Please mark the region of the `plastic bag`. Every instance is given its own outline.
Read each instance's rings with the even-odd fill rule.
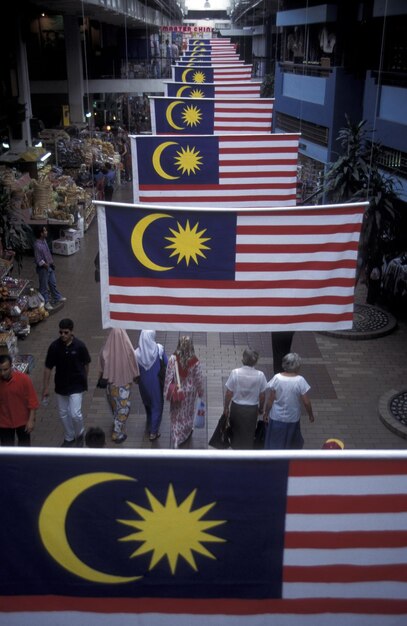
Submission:
[[[205,425],[205,404],[204,400],[198,398],[195,414],[194,421],[194,428],[198,428],[196,429],[203,428]]]

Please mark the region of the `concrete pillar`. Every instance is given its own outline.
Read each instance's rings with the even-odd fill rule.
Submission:
[[[64,15],[64,29],[66,49],[67,70],[68,90],[68,98],[70,121],[73,124],[81,124],[85,122],[84,109],[84,104],[83,73],[80,29],[77,16]]]

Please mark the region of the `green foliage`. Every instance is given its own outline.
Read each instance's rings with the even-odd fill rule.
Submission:
[[[394,255],[398,253],[396,235],[401,216],[395,208],[399,183],[397,179],[380,171],[378,158],[382,149],[380,144],[372,142],[370,133],[366,128],[366,121],[362,121],[357,124],[353,124],[346,115],[346,126],[341,129],[338,136],[342,149],[342,153],[335,162],[331,164],[325,176],[322,192],[328,202],[337,203],[352,201],[369,201],[369,205],[366,211],[363,223],[359,249],[359,265],[358,279],[362,270],[366,268],[372,258],[379,259],[386,254],[391,254],[393,247]]]
[[[0,183],[0,237],[4,248],[10,249],[15,252],[15,259],[19,272],[22,267],[23,257],[25,252],[32,247],[32,232],[29,226],[26,225],[19,216],[14,214],[11,208],[10,197],[10,191]]]
[[[274,97],[274,73],[270,73],[270,74],[265,75],[262,82],[260,90],[260,96],[266,98],[270,98]]]

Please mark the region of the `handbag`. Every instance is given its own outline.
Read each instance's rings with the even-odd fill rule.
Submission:
[[[166,369],[167,367],[165,363],[164,364],[164,359],[160,357],[160,368],[158,374],[159,381],[161,389],[163,390],[165,381]]]
[[[230,442],[231,428],[227,426],[228,419],[225,414],[222,414],[214,431],[208,443],[212,447],[219,449],[226,449],[230,447]]]
[[[106,389],[108,384],[108,380],[107,378],[103,378],[102,374],[98,379],[96,387],[98,388],[105,389]]]
[[[262,420],[258,420],[256,426],[254,438],[253,448],[256,449],[263,449],[264,447],[265,438],[266,432],[266,423]]]
[[[193,424],[194,428],[201,429],[199,428],[204,428],[205,424],[205,403],[203,399],[198,398],[196,408],[194,420]]]
[[[182,402],[185,398],[185,394],[181,387],[177,360],[175,360],[175,370],[176,382],[171,382],[168,388],[166,398],[168,401],[177,402]]]

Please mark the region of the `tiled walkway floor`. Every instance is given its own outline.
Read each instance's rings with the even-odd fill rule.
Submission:
[[[407,388],[407,322],[400,321],[397,329],[389,335],[376,339],[356,341],[309,332],[295,333],[292,349],[303,357],[303,374],[310,384],[316,420],[312,425],[303,418],[302,425],[306,449],[319,449],[328,436],[342,439],[347,449],[407,449],[407,440],[393,433],[383,425],[379,418],[378,407],[381,396],[391,390]],[[79,252],[70,257],[56,256],[58,288],[68,299],[63,309],[46,320],[32,327],[30,335],[19,343],[19,353],[33,354],[35,361],[32,375],[37,391],[41,391],[44,358],[49,343],[58,336],[58,321],[63,317],[73,318],[75,325],[75,334],[87,344],[93,361],[90,368],[89,391],[85,394],[84,411],[87,426],[100,425],[110,434],[111,418],[104,391],[96,388],[97,372],[97,357],[108,331],[101,328],[99,284],[94,282],[94,260],[98,247],[96,218],[82,240]],[[270,379],[272,371],[271,340],[270,333],[193,333],[196,352],[202,363],[205,377],[208,419],[205,429],[194,432],[189,444],[190,448],[206,448],[208,440],[221,414],[224,384],[231,369],[240,366],[243,349],[248,345],[258,350],[261,356],[259,366]],[[159,440],[151,444],[146,436],[144,412],[136,386],[132,393],[133,406],[127,425],[128,437],[122,448],[169,448],[168,406],[166,402]],[[51,396],[49,407],[39,409],[36,429],[32,438],[33,446],[59,446],[63,438],[63,432],[58,418],[55,397]],[[179,332],[157,332],[157,340],[163,343],[168,355],[175,349]],[[22,277],[30,278],[38,286],[31,256],[24,260]],[[115,201],[129,201],[129,191],[123,186],[116,194]],[[138,332],[128,331],[132,341],[137,342]],[[356,296],[364,303],[364,292],[362,288]],[[108,436],[108,447],[115,447]]]

